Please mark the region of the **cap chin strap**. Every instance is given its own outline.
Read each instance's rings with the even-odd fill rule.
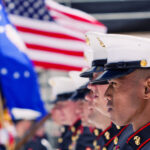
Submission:
[[[141,61],[131,61],[129,62],[121,62],[113,63],[109,63],[105,65],[105,70],[109,70],[122,69],[136,69],[141,68]]]

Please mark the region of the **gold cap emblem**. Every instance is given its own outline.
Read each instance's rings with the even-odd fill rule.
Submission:
[[[95,136],[98,136],[99,135],[99,131],[100,130],[96,129],[94,131]]]
[[[72,133],[73,132],[75,132],[75,127],[73,125],[71,128]]]
[[[90,41],[88,37],[87,36],[86,34],[85,36],[85,40],[87,45],[90,46]]]
[[[118,139],[117,135],[114,139],[114,144],[117,145],[118,143]]]
[[[63,141],[63,139],[62,138],[58,138],[58,143],[62,143]]]
[[[138,136],[135,136],[134,139],[136,145],[140,145],[140,140],[142,139]]]
[[[110,138],[110,134],[107,130],[107,132],[104,133],[106,134],[104,134],[106,139],[109,140]]]
[[[102,42],[99,37],[97,37],[98,41],[99,41],[101,46],[104,47],[106,47],[104,43],[103,44],[103,40]]]
[[[141,60],[140,62],[140,66],[143,67],[147,66],[147,61],[145,60]]]

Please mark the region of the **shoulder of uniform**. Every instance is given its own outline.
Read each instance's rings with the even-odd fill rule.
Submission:
[[[139,150],[144,147],[149,143],[150,145],[150,133],[149,135],[150,131],[150,123],[147,124],[135,132],[128,138],[127,142],[133,149],[137,149]]]

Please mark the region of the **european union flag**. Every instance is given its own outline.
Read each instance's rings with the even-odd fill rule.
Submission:
[[[29,59],[23,52],[19,50],[17,46],[13,43],[16,43],[12,40],[15,39],[14,34],[16,32],[14,28],[10,23],[4,10],[2,3],[2,1],[0,0],[0,78],[1,90],[4,97],[6,101],[7,106],[10,110],[15,107],[16,108],[23,108],[35,110],[40,112],[43,116],[47,113],[46,112],[45,108],[40,96],[38,83],[36,74],[33,68],[32,62]]]

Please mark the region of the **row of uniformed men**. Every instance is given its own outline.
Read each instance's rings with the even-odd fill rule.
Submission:
[[[51,78],[50,83],[52,87],[53,93],[56,98],[53,102],[55,105],[52,111],[52,119],[59,124],[64,125],[62,137],[57,140],[60,143],[59,148],[63,150],[72,149],[82,150],[83,149],[88,150],[92,149],[99,150],[108,150],[106,149],[115,150],[119,149],[122,150],[146,150],[150,149],[150,118],[149,114],[150,108],[150,40],[148,39],[141,38],[124,35],[104,34],[93,32],[86,33],[86,40],[89,48],[85,50],[85,57],[90,65],[89,69],[81,73],[79,78],[79,72],[69,72],[70,78],[60,77]],[[81,79],[82,76],[86,79]]]

